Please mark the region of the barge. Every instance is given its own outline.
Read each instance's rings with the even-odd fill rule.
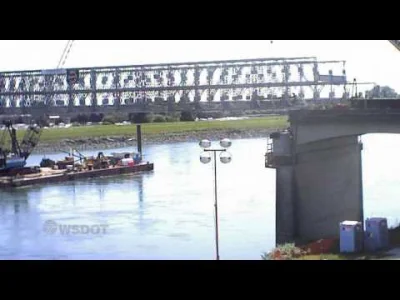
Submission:
[[[107,156],[100,152],[95,156],[86,157],[76,150],[71,150],[65,159],[58,161],[54,161],[44,158],[39,166],[31,167],[25,167],[26,159],[29,155],[19,155],[24,161],[17,166],[12,165],[13,161],[7,153],[3,150],[3,167],[0,171],[0,188],[11,188],[35,185],[58,183],[89,178],[93,178],[152,171],[154,170],[154,164],[149,162],[143,162],[142,157],[141,126],[137,124],[137,142],[138,152],[132,152],[113,153]],[[20,149],[15,137],[15,132],[12,132],[13,144],[13,149]]]
[[[29,175],[6,177],[0,177],[0,188],[11,188],[35,185],[46,184],[59,183],[89,178],[95,178],[109,176],[113,176],[125,174],[134,173],[153,171],[154,167],[152,163],[146,162],[148,163],[142,163],[130,166],[112,166],[103,169],[81,170],[55,170],[48,168],[40,168],[38,173]]]

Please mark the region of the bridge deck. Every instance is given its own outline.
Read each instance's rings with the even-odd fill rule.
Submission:
[[[381,109],[370,109],[366,110],[362,109],[332,109],[328,110],[297,110],[289,112],[289,121],[294,124],[295,123],[312,123],[329,122],[336,121],[334,122],[348,121],[352,122],[370,120],[369,119],[376,121],[382,120],[383,121],[400,121],[400,109],[385,110]]]

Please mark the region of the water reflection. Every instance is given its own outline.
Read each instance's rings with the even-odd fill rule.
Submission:
[[[155,170],[151,173],[92,179],[53,185],[47,185],[0,192],[0,259],[52,259],[56,258],[81,259],[215,259],[212,165],[202,165],[199,160],[200,150],[197,143],[180,143],[169,145],[154,145],[145,147],[146,159],[155,163]],[[230,151],[234,158],[230,164],[219,166],[218,173],[220,231],[220,249],[221,259],[259,259],[261,253],[273,247],[275,243],[275,171],[264,167],[264,153],[267,145],[263,138],[234,141]],[[364,138],[364,192],[366,216],[376,215],[394,217],[400,215],[400,206],[397,200],[400,189],[398,171],[400,162],[392,159],[400,145],[400,137],[384,137],[380,140]],[[50,220],[63,224],[76,224],[85,225],[102,224],[107,225],[107,233],[102,235],[86,234],[46,234],[44,224]],[[32,165],[39,164],[42,156],[32,156],[28,162]],[[50,159],[61,159],[63,154],[49,154]],[[385,146],[384,139],[389,140],[393,148]],[[112,149],[105,153],[124,149]],[[377,148],[375,143],[382,145]]]
[[[134,223],[139,231],[146,231],[151,223],[145,216],[144,195],[144,182],[147,175],[129,175],[113,178],[101,178],[78,182],[71,182],[54,186],[42,186],[0,192],[0,212],[1,216],[0,225],[0,256],[10,259],[18,258],[48,259],[52,257],[85,258],[101,258],[107,254],[97,253],[96,248],[103,246],[110,249],[116,243],[124,243],[123,237],[127,232],[129,223]],[[111,237],[61,235],[57,234],[51,235],[47,234],[44,227],[47,221],[54,221],[60,224],[81,225],[106,224],[111,231],[107,232]],[[125,248],[130,247],[129,240]],[[109,258],[125,258],[117,256]]]
[[[23,189],[19,189],[21,190],[11,191],[2,191],[0,194],[0,214],[2,215],[6,215],[11,212],[12,212],[17,215],[21,212],[24,213],[28,213],[29,209],[28,195],[28,191],[27,191]]]
[[[4,211],[8,211],[9,222],[4,217],[0,221],[0,243],[7,251],[1,254],[4,258],[42,258],[66,256],[71,259],[214,259],[213,183],[211,167],[202,165],[199,161],[200,150],[197,143],[181,143],[168,145],[156,145],[145,147],[146,160],[155,162],[155,172],[144,174],[92,179],[83,181],[26,188],[18,191],[19,195],[0,192],[1,199],[10,198],[8,202],[3,201]],[[235,160],[231,165],[219,168],[219,175],[221,259],[259,259],[260,253],[274,243],[274,171],[265,169],[263,163],[265,140],[244,140],[235,142],[231,151],[235,153]],[[50,219],[64,224],[106,224],[108,229],[104,236],[78,235],[46,235],[43,231],[43,224]],[[18,226],[10,222],[12,208],[13,216],[18,215],[20,220],[19,228],[24,233],[16,235],[12,232]],[[23,209],[21,203],[18,208],[13,207],[18,199],[24,199],[29,208]],[[32,165],[39,164],[42,156],[32,156],[28,163]],[[47,154],[50,159],[60,159],[64,154]],[[7,240],[11,235],[15,241],[11,243]],[[106,152],[126,149],[113,149]]]

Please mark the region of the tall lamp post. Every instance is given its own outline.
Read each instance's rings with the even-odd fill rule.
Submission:
[[[215,149],[211,149],[211,142],[208,140],[202,140],[199,144],[203,151],[200,156],[200,160],[203,164],[207,164],[211,162],[212,158],[210,153],[213,153],[214,161],[214,197],[215,201],[214,205],[215,211],[215,221],[216,255],[216,260],[220,260],[219,251],[219,242],[218,211],[218,207],[217,184],[217,152],[219,152],[220,161],[225,164],[230,163],[232,159],[230,153],[226,151],[233,143],[228,139],[222,139],[220,142],[220,146],[223,148]]]

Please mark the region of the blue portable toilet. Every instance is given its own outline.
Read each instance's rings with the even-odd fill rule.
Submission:
[[[366,250],[371,251],[375,251],[387,249],[389,246],[389,234],[387,220],[386,218],[368,218],[365,223],[365,246]]]
[[[362,226],[361,222],[355,221],[344,221],[340,223],[340,253],[354,253],[361,252],[363,247],[363,233]]]

